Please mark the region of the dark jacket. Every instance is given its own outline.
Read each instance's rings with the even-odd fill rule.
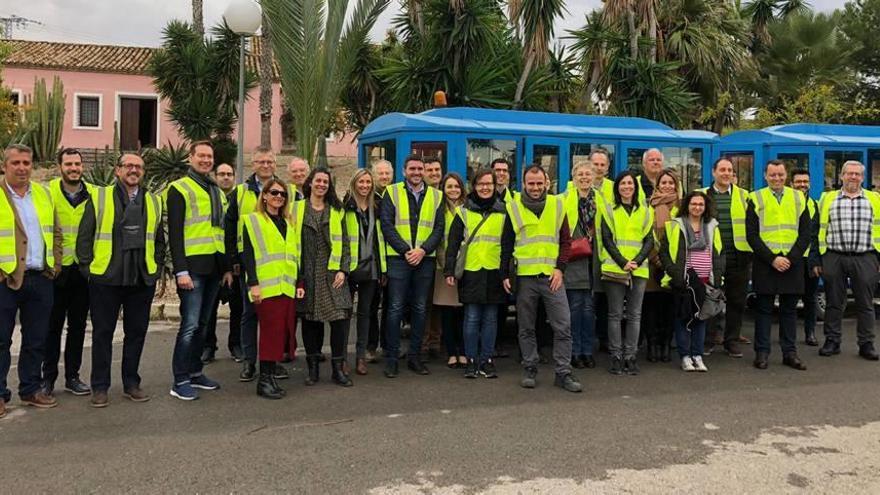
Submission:
[[[396,208],[391,199],[392,194],[387,193],[387,189],[382,201],[380,211],[381,226],[385,242],[391,246],[387,253],[388,257],[403,257],[410,248],[408,243],[402,239],[395,227]],[[422,246],[413,246],[423,248],[427,257],[435,256],[435,251],[442,240],[444,231],[445,214],[444,210],[445,206],[444,201],[439,201],[432,232]],[[417,201],[407,186],[405,187],[407,200],[409,205],[411,233],[411,238],[415,238],[418,225],[421,206],[428,191],[429,186],[425,186],[425,189]],[[387,187],[395,187],[394,183]]]
[[[679,241],[675,261],[673,262],[669,252],[669,240],[664,237],[661,240],[661,244],[658,252],[664,270],[671,278],[670,284],[673,289],[685,289],[685,280],[686,248],[687,244],[685,231],[678,229]],[[712,270],[714,285],[716,287],[721,287],[726,261],[724,254],[719,250],[714,249],[713,239],[707,239],[707,242],[713,245],[712,258]],[[718,229],[717,221],[711,220],[716,223],[715,228]]]
[[[809,212],[806,207],[800,217],[799,222],[797,239],[791,250],[783,256],[791,262],[791,266],[786,272],[779,272],[771,266],[772,261],[778,256],[769,249],[760,237],[758,217],[750,201],[746,216],[746,227],[747,239],[753,250],[752,283],[754,292],[762,295],[777,294],[804,294],[804,259],[803,254],[810,242],[811,233]]]
[[[124,255],[122,250],[118,248],[122,243],[122,226],[123,217],[122,213],[128,206],[129,202],[126,194],[118,185],[113,188],[114,209],[115,213],[113,223],[112,242],[114,247],[107,270],[103,275],[90,275],[89,266],[94,257],[94,242],[96,230],[96,215],[95,206],[91,200],[86,203],[78,232],[76,246],[76,252],[82,274],[93,282],[106,285],[121,286],[132,286],[132,279],[126,280],[125,274],[141,273],[138,277],[145,285],[154,285],[156,281],[161,275],[165,261],[166,245],[163,222],[159,219],[154,233],[155,245],[155,259],[158,269],[157,273],[152,276],[147,274],[145,262],[141,256],[133,257]],[[138,192],[144,220],[146,224],[146,204],[145,191],[142,186]]]
[[[501,269],[491,270],[465,271],[462,279],[457,281],[459,300],[462,304],[500,304],[506,302],[507,298],[502,286]],[[464,235],[464,224],[461,218],[456,215],[450,228],[447,244],[444,272],[445,277],[453,276],[457,257],[461,246],[465,240]],[[506,215],[506,211],[503,201],[496,198],[496,201],[487,207],[482,208],[469,198],[463,207],[474,214],[482,215],[490,213],[501,213]],[[477,234],[483,231],[484,225]]]
[[[173,187],[169,187],[167,191],[167,205],[168,241],[170,248],[174,275],[185,271],[193,275],[199,275],[222,274],[230,270],[230,264],[225,254],[219,253],[190,256],[185,256],[184,231],[184,224],[186,212],[186,203],[179,191]]]
[[[820,227],[819,222],[819,211],[818,204],[813,198],[807,198],[808,203],[812,203],[815,208],[815,214],[810,220],[810,252],[806,257],[807,267],[811,270],[816,267],[821,267],[821,259],[818,247],[818,235]]]
[[[345,198],[344,204],[346,215],[350,214],[355,215],[358,227],[358,253],[353,253],[359,262],[365,249],[364,241],[369,228],[369,217],[367,213],[360,210],[355,199],[349,196]],[[370,280],[378,280],[381,275],[379,238],[379,231],[381,227],[380,211],[379,206],[381,199],[377,194],[373,199],[374,217],[373,244],[369,247],[372,258],[371,265],[376,274],[376,278]]]

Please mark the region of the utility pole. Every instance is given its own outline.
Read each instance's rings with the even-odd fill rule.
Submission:
[[[3,26],[3,39],[8,40],[12,39],[13,30],[14,28],[25,29],[28,24],[38,25],[42,25],[41,22],[18,16],[13,14],[8,17],[0,17],[0,22]]]

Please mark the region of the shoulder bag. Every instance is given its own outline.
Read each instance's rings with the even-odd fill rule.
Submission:
[[[466,241],[461,245],[457,254],[454,270],[454,278],[460,281],[464,274],[467,254],[469,245],[473,240],[480,227],[485,223],[491,214],[490,212],[483,215],[482,219],[473,230]]]

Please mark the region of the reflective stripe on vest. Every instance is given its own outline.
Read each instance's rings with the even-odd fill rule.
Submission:
[[[522,203],[522,197],[517,197],[507,204],[507,211],[513,225],[516,238],[513,255],[517,261],[517,275],[523,276],[540,275],[551,275],[555,267],[559,252],[559,231],[565,218],[565,213],[562,196],[547,195],[544,208],[539,218]]]
[[[665,223],[665,232],[669,248],[668,253],[673,263],[677,260],[684,219],[680,218],[675,218]],[[708,234],[712,236],[713,240],[713,250],[716,255],[722,253],[722,244],[720,232],[717,221],[713,219],[707,226]],[[665,272],[660,285],[665,288],[670,288],[671,276]],[[709,272],[709,283],[716,286],[714,279],[714,269]]]
[[[58,219],[63,235],[63,253],[62,266],[69,266],[77,263],[77,259],[75,253],[75,248],[79,225],[85,209],[85,200],[75,207],[71,206],[64,193],[60,178],[56,178],[49,182],[49,192],[52,197]],[[82,185],[88,194],[94,187],[82,181]]]
[[[748,244],[746,230],[746,220],[747,202],[750,194],[745,190],[735,185],[731,185],[731,202],[730,213],[734,242],[736,249],[743,252],[752,252],[751,246]],[[708,194],[708,187],[697,190]]]
[[[506,214],[493,211],[479,229],[469,245],[467,249],[464,271],[495,270],[500,269],[501,261],[501,240]],[[457,212],[464,225],[463,242],[467,242],[471,234],[482,221],[483,215],[462,207]]]
[[[767,187],[751,193],[751,199],[758,217],[760,237],[766,246],[775,254],[787,254],[797,241],[800,216],[806,207],[804,197],[802,193],[788,187],[784,188],[781,202],[776,200],[771,188]]]
[[[250,213],[241,218],[242,222],[247,230],[248,238],[253,249],[256,268],[256,274],[262,299],[283,295],[295,299],[300,253],[299,237],[300,231],[295,224],[288,223],[286,230],[286,235],[282,237],[276,225],[263,213]],[[253,300],[248,291],[249,300]]]
[[[89,272],[93,275],[102,275],[106,273],[113,255],[113,231],[115,220],[114,186],[91,187],[90,196],[95,213],[96,219],[95,237],[93,243],[93,259],[89,266]],[[162,216],[162,204],[158,196],[147,193],[145,197],[146,216],[145,233],[145,263],[148,275],[155,275],[158,270],[155,257],[155,234],[159,222]]]
[[[604,207],[603,220],[611,231],[616,245],[621,255],[628,260],[633,260],[642,248],[644,238],[651,231],[653,223],[653,208],[642,205],[628,213],[623,206],[613,207],[611,203],[603,201]],[[603,251],[600,257],[602,261],[602,271],[621,275],[626,273],[614,260],[603,247]],[[631,275],[641,278],[647,278],[649,274],[647,261],[647,257]]]
[[[45,250],[44,254],[45,264],[48,268],[53,268],[55,263],[53,250],[54,242],[54,233],[55,215],[52,197],[46,187],[36,182],[31,181],[29,186],[31,196],[41,229]],[[13,207],[6,194],[0,192],[0,271],[9,274],[13,273],[17,267],[16,248],[16,237]]]
[[[420,210],[416,234],[416,238],[412,240],[412,231],[410,223],[410,215],[409,204],[405,182],[400,182],[387,187],[386,191],[390,196],[392,203],[395,207],[395,227],[399,235],[410,248],[419,247],[426,242],[432,231],[435,223],[436,212],[440,204],[442,194],[435,188],[426,185],[422,193],[424,197]],[[389,243],[388,251],[395,249]],[[406,253],[397,253],[402,256]]]
[[[225,253],[224,234],[222,226],[211,226],[211,201],[209,193],[189,177],[184,177],[170,184],[183,196],[185,205],[184,230],[183,234],[185,251],[185,256],[206,255],[217,253]],[[226,199],[222,193],[220,197],[225,211]]]
[[[350,258],[349,271],[353,270],[357,264],[357,251],[359,242],[357,231],[354,232],[354,241],[352,242],[351,232],[348,229],[348,224],[345,220],[345,214],[344,210],[331,207],[330,212],[329,226],[331,246],[331,250],[328,265],[328,270],[333,271],[340,271],[343,252],[344,248],[348,247]],[[345,229],[346,235],[342,235]],[[347,240],[347,246],[344,241]]]
[[[818,207],[819,213],[819,227],[818,242],[820,254],[825,254],[827,247],[827,237],[830,220],[830,213],[833,202],[842,192],[841,190],[824,192],[820,198]],[[869,201],[872,209],[872,243],[875,250],[880,252],[880,194],[875,192],[863,189],[862,192]]]

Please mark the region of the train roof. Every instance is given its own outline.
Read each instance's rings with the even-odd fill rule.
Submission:
[[[880,145],[880,126],[801,123],[795,123],[768,127],[760,130],[738,131],[725,136],[720,139],[720,144],[725,145],[734,144],[803,145],[833,146],[840,145],[850,145],[871,146]]]

